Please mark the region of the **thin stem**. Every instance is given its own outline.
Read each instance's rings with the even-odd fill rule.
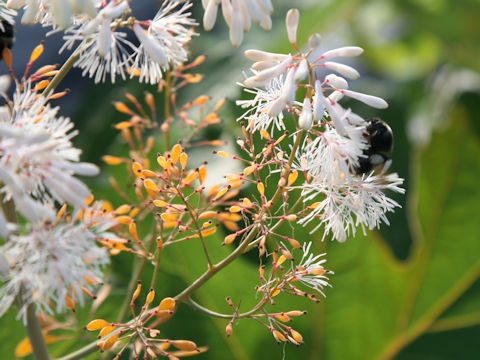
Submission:
[[[158,247],[157,252],[155,258],[155,263],[152,278],[150,288],[155,290],[157,282],[160,268],[160,263],[163,247],[159,248]]]
[[[280,219],[275,225],[271,227],[269,231],[272,232],[273,232],[281,225],[287,220],[285,219]],[[250,243],[245,250],[245,253],[248,252],[258,245],[259,240],[257,240]],[[303,199],[303,197],[301,196],[299,196],[295,203],[289,210],[289,212],[291,212],[300,204]]]
[[[32,346],[33,352],[35,359],[40,360],[49,360],[50,358],[46,344],[44,340],[40,323],[36,314],[36,305],[32,303],[27,306],[26,313],[27,324],[25,325],[26,329],[30,342]],[[19,307],[23,305],[22,304],[21,295],[19,295],[16,300]]]
[[[205,240],[202,234],[202,230],[192,209],[190,204],[189,203],[184,197],[181,191],[177,187],[177,191],[179,195],[179,196],[184,203],[197,230],[199,237],[201,241],[202,247],[208,263],[208,267],[212,269],[213,265],[209,255],[208,250],[206,246]]]
[[[219,271],[225,267],[229,264],[234,260],[243,254],[245,249],[251,241],[253,241],[259,230],[260,226],[256,225],[252,230],[247,236],[233,252],[211,268],[210,268],[198,278],[193,283],[180,293],[173,298],[178,302],[186,301],[194,291],[201,287],[205,283]]]
[[[97,344],[97,341],[93,341],[93,342],[82,348],[70,354],[60,358],[55,359],[58,360],[74,360],[81,359],[89,354],[99,350],[99,348]]]
[[[298,133],[298,134],[292,149],[291,152],[287,165],[284,169],[283,177],[284,175],[285,179],[287,179],[290,173],[292,163],[295,158],[295,155],[301,141],[303,133],[303,130]],[[284,186],[280,186],[282,187],[278,187],[272,199],[272,206],[273,206],[284,191]]]
[[[78,59],[80,55],[79,55],[76,50],[67,60],[63,65],[59,71],[54,77],[49,84],[45,89],[42,94],[50,95],[49,94],[54,91],[61,81],[71,69],[75,63]]]
[[[264,297],[256,306],[247,312],[235,315],[236,314],[224,314],[216,312],[204,307],[196,302],[190,298],[187,303],[196,309],[206,313],[207,314],[215,317],[231,319],[232,317],[239,318],[244,318],[249,317],[259,311],[263,309],[263,308],[267,303],[268,298]]]

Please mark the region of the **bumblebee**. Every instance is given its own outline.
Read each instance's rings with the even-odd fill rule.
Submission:
[[[15,33],[14,26],[5,20],[1,20],[0,33],[0,58],[4,57],[3,56],[2,53],[4,48],[10,48],[13,46],[15,38]]]
[[[358,175],[365,174],[377,169],[390,159],[393,148],[393,133],[389,125],[379,118],[372,118],[368,123],[364,135],[364,137],[369,145],[369,147],[363,151],[363,156],[359,158],[359,165],[356,171]]]

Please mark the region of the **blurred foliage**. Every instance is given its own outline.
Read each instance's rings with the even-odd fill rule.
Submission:
[[[480,347],[476,345],[480,332],[480,223],[478,219],[480,192],[477,182],[480,177],[480,123],[478,119],[480,96],[474,86],[464,91],[455,76],[448,82],[432,85],[445,69],[470,69],[472,81],[480,69],[480,0],[415,0],[357,0],[315,1],[298,1],[301,12],[299,43],[305,43],[311,33],[318,32],[324,35],[325,46],[358,45],[366,49],[357,66],[363,79],[352,83],[352,89],[386,97],[391,107],[381,114],[354,103],[347,104],[364,117],[379,115],[390,123],[396,135],[392,169],[406,179],[407,196],[396,197],[403,207],[390,217],[391,225],[343,243],[319,242],[318,235],[309,235],[306,229],[297,229],[296,238],[316,241],[318,251],[328,250],[328,267],[334,271],[326,299],[319,304],[306,303],[306,299],[279,298],[277,308],[308,310],[308,315],[293,322],[292,326],[303,333],[306,344],[301,347],[278,346],[267,331],[250,319],[235,323],[233,337],[225,337],[226,320],[209,318],[182,304],[173,320],[161,329],[164,334],[194,339],[199,345],[209,345],[211,350],[197,359],[260,359],[264,358],[347,359],[480,359]],[[233,99],[243,97],[233,83],[242,79],[241,70],[249,66],[241,55],[243,49],[254,48],[282,52],[290,52],[282,19],[290,1],[277,1],[273,31],[267,35],[257,30],[248,34],[242,49],[231,49],[223,22],[220,18],[214,31],[194,40],[192,52],[196,55],[206,50],[209,59],[199,70],[209,76],[184,94],[186,98],[206,92],[217,98],[227,95]],[[125,146],[112,136],[112,124],[122,119],[113,109],[110,102],[120,99],[124,88],[136,95],[146,89],[133,81],[114,85],[91,86],[77,101],[81,105],[73,116],[81,133],[76,144],[85,151],[84,160],[96,162],[104,153],[119,154]],[[227,295],[247,309],[255,294],[254,287],[246,296],[244,290],[257,278],[256,265],[246,257],[231,265],[194,294],[194,299],[215,311],[229,311],[224,299]],[[190,244],[169,248],[165,254],[158,297],[175,294],[203,271],[203,262],[198,257],[199,249]],[[130,255],[122,255],[114,258],[109,277],[113,284],[112,297],[100,309],[98,316],[114,318],[117,309],[122,302],[132,264]],[[4,354],[12,354],[15,346],[25,335],[12,310],[0,320],[0,342]],[[232,120],[240,114],[232,100],[223,115],[225,133],[236,134],[239,126]],[[82,346],[93,337],[83,334],[55,348],[54,355]],[[104,176],[93,185],[99,198],[116,199]],[[218,259],[231,249],[227,247],[218,248],[222,237],[209,239],[209,247]],[[443,91],[453,87],[461,89],[439,103],[435,102]],[[424,142],[408,142],[417,130],[429,134]],[[426,115],[427,125],[412,121],[422,111]],[[87,308],[78,312],[85,324],[89,319]],[[96,360],[99,354],[88,357]]]

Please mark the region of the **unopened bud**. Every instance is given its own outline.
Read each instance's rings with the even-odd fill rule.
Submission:
[[[312,126],[313,122],[312,110],[311,105],[310,99],[306,96],[303,103],[303,108],[301,114],[299,118],[299,127],[302,129],[306,130],[310,130]]]
[[[231,322],[229,322],[226,327],[226,334],[228,337],[232,335],[233,333],[233,327]]]
[[[319,47],[321,43],[321,35],[317,33],[313,33],[309,38],[308,43],[310,50],[313,50]]]
[[[299,22],[299,18],[300,14],[298,9],[291,9],[287,12],[286,19],[286,25],[289,42],[296,45],[296,40],[297,30]]]

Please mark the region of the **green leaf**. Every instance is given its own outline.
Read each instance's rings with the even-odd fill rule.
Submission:
[[[323,311],[323,350],[326,359],[391,359],[410,343],[428,330],[442,314],[446,312],[472,285],[480,275],[478,206],[480,190],[477,184],[480,173],[480,143],[470,128],[469,120],[464,113],[458,111],[449,128],[435,135],[429,147],[414,155],[412,164],[416,181],[409,195],[409,208],[415,246],[408,260],[404,264],[394,258],[382,239],[374,233],[370,238],[357,237],[344,244],[332,244],[328,250],[328,260],[336,273],[331,282],[334,287],[328,294]],[[473,307],[473,302],[479,302],[479,290],[471,292],[466,303],[452,308],[449,317],[478,315],[478,308]]]

